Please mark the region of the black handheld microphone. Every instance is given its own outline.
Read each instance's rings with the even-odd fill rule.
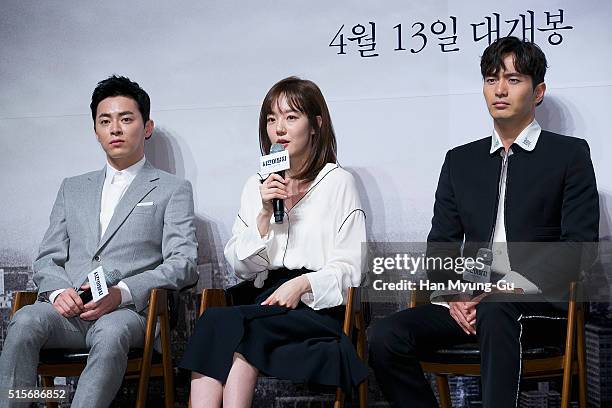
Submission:
[[[284,212],[284,201],[281,199],[275,198],[272,200],[274,215],[275,223],[279,224],[283,224]],[[270,154],[277,153],[285,150],[284,146],[279,143],[274,143],[271,147]],[[285,174],[284,170],[275,173],[284,178]]]
[[[122,278],[119,272],[115,269],[104,273],[107,285],[107,287],[111,287],[116,285]],[[77,292],[84,305],[94,299],[90,288],[86,290],[78,290]]]

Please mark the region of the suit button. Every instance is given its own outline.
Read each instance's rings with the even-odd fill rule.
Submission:
[[[99,262],[101,258],[99,257],[101,256],[97,255],[94,257],[94,261]]]

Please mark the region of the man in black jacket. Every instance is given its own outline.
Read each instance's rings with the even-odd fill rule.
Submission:
[[[385,397],[396,407],[437,407],[436,399],[420,367],[418,357],[421,352],[454,344],[477,342],[480,346],[483,407],[517,407],[520,380],[523,325],[526,320],[562,319],[563,300],[567,297],[569,282],[578,278],[585,243],[598,241],[599,210],[596,184],[587,141],[560,135],[541,129],[535,118],[535,108],[542,102],[546,88],[544,78],[547,66],[545,56],[537,45],[510,36],[493,42],[485,51],[481,60],[484,98],[494,123],[494,135],[450,150],[443,164],[436,193],[431,230],[428,237],[428,256],[475,257],[479,247],[490,247],[492,251],[492,274],[515,287],[511,292],[458,293],[439,291],[432,294],[431,303],[399,312],[378,322],[370,331],[370,361]],[[462,278],[453,271],[429,270],[429,281],[446,282]]]

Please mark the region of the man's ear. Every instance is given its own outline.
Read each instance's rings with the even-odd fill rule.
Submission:
[[[536,106],[540,104],[543,100],[546,89],[546,85],[543,81],[535,87],[534,92],[534,99]]]
[[[154,121],[150,119],[145,124],[145,139],[147,140],[151,138],[154,128]]]

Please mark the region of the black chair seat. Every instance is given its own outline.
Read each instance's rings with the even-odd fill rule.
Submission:
[[[85,364],[89,355],[89,351],[86,349],[41,349],[39,356],[40,364],[62,364],[81,363]],[[128,359],[142,358],[143,354],[143,348],[135,348],[129,350]],[[162,363],[162,355],[153,349],[152,358],[152,364]]]
[[[423,362],[428,363],[451,364],[480,364],[480,352],[477,344],[463,344],[443,348],[427,352],[418,357]],[[527,347],[522,350],[523,359],[538,359],[562,356],[564,348],[556,346],[539,346],[537,347]]]

